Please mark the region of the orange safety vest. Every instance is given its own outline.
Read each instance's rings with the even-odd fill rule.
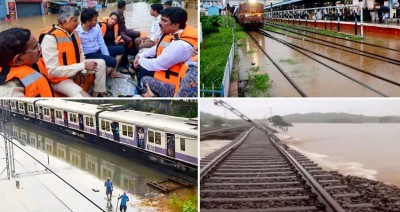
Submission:
[[[70,37],[63,31],[59,29],[54,26],[52,26],[43,30],[40,34],[39,39],[39,43],[41,43],[45,35],[52,35],[56,38],[57,44],[57,48],[59,52],[58,56],[59,64],[64,66],[73,64],[80,63],[80,53],[81,45],[80,38],[77,32],[76,32]],[[70,77],[53,77],[49,75],[46,68],[45,72],[41,72],[47,76],[49,80],[53,83],[58,83]]]
[[[163,35],[160,39],[159,43],[157,45],[156,56],[162,55],[163,49],[167,47],[172,41],[181,40],[188,42],[192,46],[198,46],[198,36],[197,29],[189,26],[185,26],[187,27],[180,33],[167,35]],[[163,82],[175,85],[175,92],[179,90],[180,82],[182,78],[184,78],[188,69],[188,63],[182,62],[183,63],[176,64],[171,67],[167,70],[156,71],[154,74],[154,78],[162,81]],[[189,62],[197,61],[198,56],[193,56]]]
[[[100,26],[103,37],[104,37],[105,34],[107,30],[107,25],[109,17],[103,17],[102,20],[103,21],[99,23],[99,27]],[[114,26],[114,39],[116,39],[118,37],[119,27],[117,23]],[[119,43],[123,43],[125,41],[121,38],[119,42]]]
[[[39,62],[33,65],[33,67],[26,66],[12,67],[7,66],[3,67],[0,67],[0,85],[3,85],[10,81],[15,79],[19,80],[24,87],[24,93],[25,97],[54,97],[53,92],[50,83],[46,77],[40,74],[40,70],[46,69],[45,65],[39,61]]]

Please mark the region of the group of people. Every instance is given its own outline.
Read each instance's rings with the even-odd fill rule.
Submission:
[[[28,29],[18,28],[11,28],[0,33],[0,92],[0,96],[25,97],[51,97],[56,96],[79,97],[104,97],[106,93],[106,76],[113,78],[126,78],[127,76],[118,72],[118,67],[123,67],[122,72],[129,73],[129,62],[127,55],[132,53],[135,57],[132,66],[136,71],[139,92],[145,97],[157,96],[164,97],[197,97],[197,50],[198,42],[196,29],[186,25],[187,13],[184,9],[177,7],[171,7],[164,9],[162,4],[155,4],[151,5],[150,15],[154,17],[150,34],[146,36],[140,32],[126,28],[124,13],[126,6],[125,0],[120,0],[117,5],[117,10],[98,23],[98,12],[92,8],[83,9],[81,15],[78,9],[70,6],[61,7],[58,14],[58,24],[48,27],[41,32],[38,41]],[[88,90],[92,90],[91,95]]]
[[[106,194],[107,202],[108,206],[112,206],[111,203],[112,198],[113,186],[112,182],[109,177],[108,177],[104,185],[106,188]],[[129,197],[127,195],[125,191],[122,196],[121,194],[118,198],[118,200],[121,200],[120,205],[120,212],[126,212],[127,208],[127,202],[129,201]]]

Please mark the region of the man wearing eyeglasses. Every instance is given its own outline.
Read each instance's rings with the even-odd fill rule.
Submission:
[[[39,61],[40,53],[40,46],[35,38],[28,29],[18,28],[11,28],[0,33],[0,97],[52,97],[53,93],[50,84],[46,78],[39,72],[45,68],[43,61]]]
[[[72,80],[79,78],[83,79],[79,81],[84,81],[88,79],[88,73],[95,75],[93,91],[92,97],[104,96],[106,91],[105,81],[106,67],[104,60],[100,59],[85,59],[81,45],[79,35],[75,31],[78,25],[79,12],[76,8],[69,6],[64,6],[60,8],[58,16],[58,24],[43,30],[39,38],[42,48],[42,55],[48,71],[47,75],[51,83],[54,90],[67,96],[72,97],[89,97],[91,96]]]

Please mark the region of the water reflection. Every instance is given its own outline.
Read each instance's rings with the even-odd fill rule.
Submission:
[[[152,20],[152,16],[150,16],[150,4],[142,2],[127,4],[125,12],[125,17],[127,28],[133,28],[136,30],[150,32],[151,24]],[[45,28],[52,25],[57,23],[57,14],[49,14],[49,15],[26,17],[22,17],[9,23],[0,22],[0,32],[11,27],[21,27],[29,29],[33,32],[31,33],[37,37],[38,37],[41,31]],[[188,24],[192,26],[197,28],[198,24],[198,16],[197,9],[189,8],[187,9],[188,15]],[[110,7],[106,8],[102,8],[99,12],[98,20],[101,20],[102,17],[108,17],[110,13],[116,10],[116,3],[115,6]]]
[[[72,165],[101,180],[105,180],[109,176],[113,182],[114,186],[133,194],[144,197],[148,192],[158,192],[145,185],[150,181],[160,181],[168,178],[167,174],[157,170],[151,169],[135,161],[127,159],[87,145],[80,144],[86,142],[69,136],[60,136],[56,133],[43,131],[43,128],[24,123],[16,122],[9,122],[5,124],[1,122],[1,132],[8,134],[23,145],[32,147],[45,154],[39,155],[34,155],[35,157],[44,158],[46,154],[56,157]],[[54,168],[50,157],[49,163],[50,167],[57,172],[64,172],[65,168],[55,167]]]

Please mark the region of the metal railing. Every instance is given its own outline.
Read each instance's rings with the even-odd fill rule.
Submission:
[[[357,35],[357,26],[360,25],[360,33],[361,37],[364,37],[363,26],[363,9],[358,5],[347,5],[343,6],[334,6],[313,8],[295,9],[289,10],[275,11],[271,11],[267,10],[265,13],[265,18],[273,20],[275,19],[289,21],[293,23],[298,22],[300,26],[300,22],[305,22],[305,27],[312,27],[317,28],[317,23],[324,23],[326,31],[327,27],[328,20],[332,32],[332,25],[335,24],[339,33],[340,31],[340,25],[344,18],[354,20],[355,26],[355,35]]]
[[[230,85],[230,80],[233,67],[233,63],[235,54],[235,45],[233,27],[232,29],[233,40],[231,46],[230,51],[226,64],[224,71],[224,76],[220,85],[221,86],[216,86],[213,84],[211,88],[212,89],[206,89],[203,82],[203,85],[202,83],[201,95],[203,98],[206,94],[210,94],[212,98],[213,97],[217,96],[222,97],[228,97],[229,93]],[[221,88],[216,88],[216,87],[220,87]]]

